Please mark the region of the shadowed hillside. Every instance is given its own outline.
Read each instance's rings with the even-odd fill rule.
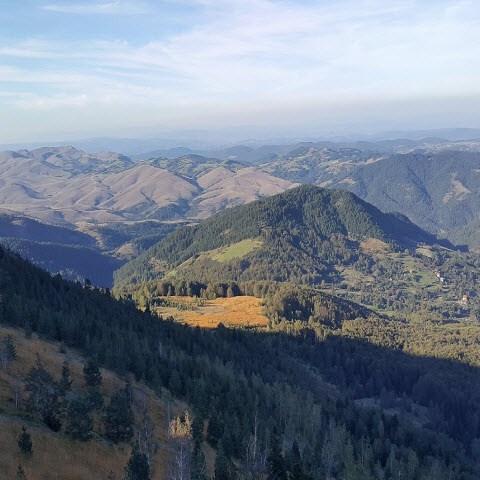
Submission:
[[[283,472],[301,471],[318,480],[334,475],[354,480],[401,473],[403,478],[418,480],[472,480],[478,476],[474,459],[478,452],[480,397],[477,369],[446,361],[413,356],[346,336],[332,335],[322,338],[305,329],[294,336],[276,332],[258,333],[220,328],[212,330],[191,329],[138,311],[129,303],[116,301],[103,293],[53,278],[1,249],[0,262],[2,303],[0,321],[14,328],[33,332],[43,338],[59,341],[121,374],[131,373],[158,393],[164,388],[190,405],[196,418],[208,419],[206,432],[199,435],[218,451],[214,466],[226,465],[232,476],[258,469],[268,475],[272,465],[264,460],[274,452]],[[252,456],[248,447],[251,441],[267,446]],[[192,467],[199,459],[192,456]]]

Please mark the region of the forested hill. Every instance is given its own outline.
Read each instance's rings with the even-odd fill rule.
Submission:
[[[308,332],[292,336],[277,332],[263,333],[224,329],[206,330],[189,328],[136,310],[131,303],[114,300],[106,293],[53,277],[0,248],[0,323],[25,331],[25,335],[58,341],[122,375],[131,373],[162,396],[166,390],[185,402],[197,426],[184,445],[183,455],[188,457],[188,479],[205,480],[204,460],[198,445],[205,441],[210,447],[216,478],[231,480],[249,478],[369,480],[375,478],[407,478],[413,480],[473,480],[479,478],[477,457],[480,437],[480,399],[478,370],[454,362],[424,358],[374,346],[358,340],[332,335],[322,339]],[[25,408],[32,408],[30,422],[45,421],[48,428],[64,428],[51,422],[50,403],[41,403],[41,415],[37,415],[36,404],[27,402]]]
[[[303,283],[315,284],[326,278],[333,265],[350,263],[359,254],[359,241],[373,238],[388,243],[394,248],[411,248],[420,243],[432,244],[437,240],[401,215],[384,213],[349,192],[325,189],[313,186],[301,186],[281,194],[227,210],[193,227],[186,227],[176,231],[116,272],[115,285],[121,287],[163,277],[167,275],[204,281],[253,280],[299,281]]]

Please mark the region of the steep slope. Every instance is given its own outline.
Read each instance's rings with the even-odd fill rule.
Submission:
[[[421,242],[434,243],[436,239],[402,217],[384,213],[350,193],[310,186],[302,186],[284,193],[226,211],[193,227],[186,227],[178,230],[116,272],[115,282],[118,287],[164,277],[168,275],[178,278],[207,282],[215,278],[219,281],[271,280],[278,281],[294,280],[303,283],[318,283],[328,278],[336,264],[350,264],[360,252],[360,240],[375,238],[403,248],[411,248]]]
[[[379,206],[386,211],[398,211],[405,214],[423,228],[456,242],[468,242],[471,246],[480,244],[480,235],[465,234],[480,220],[480,152],[452,150],[421,151],[405,154],[393,155],[373,165],[364,165],[343,179],[336,182],[336,186],[349,189],[367,201]]]
[[[26,240],[39,242],[58,243],[66,245],[71,245],[87,247],[95,247],[95,241],[92,237],[86,234],[69,229],[53,225],[44,224],[33,219],[17,215],[0,214],[0,237],[20,238]]]
[[[122,260],[100,251],[94,238],[84,233],[63,227],[45,224],[35,220],[17,215],[0,214],[0,243],[16,252],[22,256],[52,273],[60,273],[64,278],[81,281],[89,280],[95,285],[103,287],[111,287],[113,283],[113,272],[123,264]]]
[[[56,379],[60,379],[62,374],[62,366],[67,363],[71,373],[72,389],[68,394],[67,402],[73,398],[80,397],[85,394],[86,388],[82,370],[87,360],[73,350],[68,349],[56,342],[48,341],[34,337],[26,338],[23,332],[19,330],[0,326],[0,343],[9,337],[16,348],[16,358],[8,366],[0,368],[0,426],[2,433],[0,437],[0,471],[3,478],[14,478],[19,464],[23,467],[28,480],[37,480],[55,477],[65,479],[82,480],[114,478],[122,478],[130,453],[130,448],[126,443],[115,444],[101,437],[101,416],[97,413],[96,430],[89,441],[81,441],[74,439],[63,430],[56,432],[52,430],[25,408],[28,392],[24,389],[27,378],[39,359],[46,371]],[[168,444],[168,408],[173,409],[172,413],[180,409],[173,401],[169,407],[165,401],[160,400],[154,392],[143,384],[135,383],[132,388],[134,399],[134,408],[139,410],[142,404],[147,406],[147,415],[156,422],[152,440],[159,445]],[[102,370],[101,394],[107,404],[114,393],[125,387],[125,379],[108,370]],[[167,449],[157,449],[152,462],[152,480],[166,479],[169,456]],[[22,454],[16,443],[24,425],[32,439],[33,451],[31,455]]]
[[[418,225],[430,232],[460,244],[465,243],[473,247],[480,245],[480,237],[476,232],[479,221],[478,213],[480,204],[478,194],[480,186],[480,143],[476,140],[456,142],[427,138],[420,141],[395,140],[371,143],[363,142],[349,145],[322,143],[300,145],[261,164],[261,168],[273,175],[290,181],[314,184],[321,186],[349,190],[385,212],[399,212],[407,216]]]
[[[263,459],[275,453],[282,475],[305,474],[319,480],[333,472],[341,478],[357,472],[366,478],[386,477],[401,473],[402,478],[433,480],[448,478],[471,480],[479,477],[475,438],[479,437],[480,394],[477,370],[451,362],[413,356],[379,347],[347,336],[314,336],[305,331],[293,336],[276,332],[260,333],[220,328],[210,330],[192,329],[137,311],[129,301],[120,302],[97,290],[85,288],[54,278],[0,248],[0,323],[15,329],[24,329],[26,334],[60,342],[67,355],[74,349],[122,376],[133,374],[137,380],[150,386],[153,395],[168,399],[167,389],[176,397],[187,401],[197,422],[191,434],[181,438],[183,456],[191,452],[192,468],[205,464],[194,443],[199,442],[213,465],[218,447],[217,465],[225,465],[231,475],[253,471],[267,477],[275,472]],[[75,442],[76,454],[72,457],[76,463],[84,454],[83,465],[89,465],[88,456],[92,450],[105,453],[104,465],[113,462],[111,442],[102,439],[100,449],[91,448],[95,438],[84,443]],[[36,440],[50,438],[34,407],[34,421],[27,423]],[[174,440],[187,423],[179,417],[170,431]],[[8,412],[1,412],[12,422],[19,412],[10,400]],[[19,422],[1,436],[12,442]],[[9,472],[16,468],[17,457],[7,456]],[[244,446],[255,444],[268,446],[255,453]],[[167,444],[160,451],[170,452],[178,460],[175,447]],[[19,340],[20,359],[28,352]],[[52,464],[47,474],[60,471]],[[67,463],[60,454],[52,460]],[[61,454],[64,445],[53,442]],[[331,452],[333,456],[319,455],[318,451]],[[124,441],[121,445],[128,453],[130,449]],[[38,451],[45,451],[47,444],[41,444]],[[79,476],[81,480],[101,477]],[[37,480],[36,471],[27,470]],[[62,439],[61,429],[55,438]]]
[[[125,262],[120,259],[102,253],[93,248],[57,243],[31,241],[19,238],[0,238],[0,243],[42,268],[54,274],[59,274],[66,279],[83,282],[89,280],[94,286],[109,288],[113,285],[113,273]]]

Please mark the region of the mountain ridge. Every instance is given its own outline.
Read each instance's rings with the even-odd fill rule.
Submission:
[[[429,244],[435,243],[437,239],[413,224],[404,216],[393,214],[386,214],[349,192],[338,190],[329,190],[313,186],[304,185],[279,194],[222,212],[194,226],[180,228],[115,273],[115,284],[128,283],[128,275],[135,277],[135,268],[141,269],[140,277],[144,280],[150,280],[174,268],[174,275],[195,278],[191,270],[192,265],[197,268],[197,275],[203,276],[212,268],[219,280],[298,280],[302,277],[310,277],[305,283],[318,283],[322,276],[327,276],[336,255],[344,262],[359,249],[358,241],[373,238],[388,242],[403,248],[408,248],[422,242]],[[216,261],[214,251],[222,247],[231,247],[245,240],[251,242],[248,251],[232,262]],[[264,272],[264,278],[258,269]]]

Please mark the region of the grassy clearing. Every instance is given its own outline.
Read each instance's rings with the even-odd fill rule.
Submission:
[[[370,238],[365,240],[360,243],[360,247],[363,253],[368,254],[378,254],[387,253],[391,251],[391,247],[385,242],[381,240],[373,238]]]
[[[214,260],[224,263],[235,259],[239,259],[244,257],[248,254],[258,249],[263,245],[262,241],[254,239],[246,239],[226,247],[216,250],[214,254],[213,251],[209,256]]]
[[[14,479],[17,466],[20,462],[25,469],[28,480],[79,480],[106,479],[111,471],[116,479],[123,478],[123,470],[130,455],[130,446],[126,444],[114,445],[96,435],[88,442],[73,441],[63,434],[53,432],[41,423],[29,419],[22,411],[15,408],[14,397],[14,385],[22,380],[33,365],[38,353],[45,367],[58,379],[64,360],[68,361],[72,374],[74,390],[81,390],[83,386],[83,358],[74,351],[68,350],[64,353],[60,353],[60,345],[35,338],[27,339],[17,330],[0,327],[0,339],[9,334],[13,336],[17,347],[17,359],[6,370],[0,369],[0,479]],[[155,425],[155,435],[160,447],[155,458],[153,480],[167,479],[168,452],[166,448],[167,412],[167,405],[144,385],[133,383],[134,397],[140,401],[145,399],[149,413]],[[34,454],[30,459],[25,459],[18,451],[17,438],[22,426],[26,425],[32,437]],[[108,396],[115,390],[124,386],[125,381],[110,371],[102,370],[103,382],[103,395]],[[171,402],[172,413],[183,410],[183,405]],[[21,387],[21,399],[26,397]]]
[[[220,298],[212,300],[205,300],[205,304],[200,306],[195,305],[195,299],[190,297],[181,297],[173,296],[171,297],[165,297],[170,301],[179,305],[186,305],[191,309],[187,310],[183,310],[174,306],[157,307],[157,312],[164,317],[171,317],[180,322],[193,326],[198,326],[204,328],[215,328],[221,323],[229,327],[257,328],[264,329],[268,324],[268,320],[263,311],[262,303],[260,299],[249,296],[241,296],[229,298]]]
[[[431,247],[424,246],[416,248],[416,252],[417,254],[425,256],[429,258],[431,258],[433,257],[433,253]]]

